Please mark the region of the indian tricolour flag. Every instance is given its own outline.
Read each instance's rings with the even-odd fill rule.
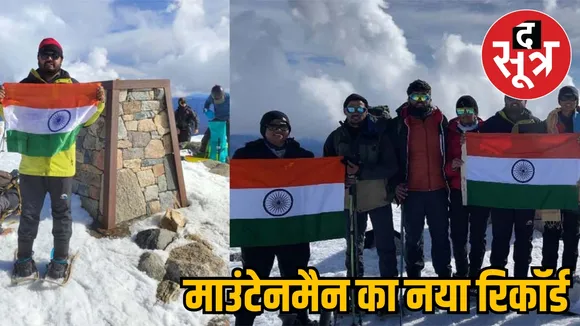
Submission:
[[[345,184],[345,168],[339,157],[330,158],[282,159],[231,159],[230,199],[230,246],[234,247],[283,245],[342,238],[346,235],[346,216],[344,212]]]
[[[516,209],[577,209],[579,197],[578,184],[580,177],[580,147],[577,134],[485,134],[469,133],[463,148],[463,159],[465,163],[462,173],[464,203],[486,207]]]
[[[7,150],[29,156],[50,157],[59,152],[70,148],[84,124],[90,119],[97,110],[98,102],[96,96],[99,83],[57,84],[41,84],[7,83],[3,85],[7,94],[2,102],[6,134]]]

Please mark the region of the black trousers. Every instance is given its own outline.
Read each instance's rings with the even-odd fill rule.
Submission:
[[[519,277],[524,278],[528,276],[529,266],[531,262],[532,244],[534,225],[535,210],[511,209],[499,209],[491,208],[492,230],[493,237],[492,244],[492,249],[490,259],[491,267],[496,268],[503,268],[507,265],[512,232],[515,232],[515,239],[513,255],[514,265],[514,277]]]
[[[433,264],[435,271],[439,277],[450,277],[452,272],[451,263],[451,251],[449,235],[449,219],[448,215],[449,203],[447,189],[440,189],[442,190],[420,192],[418,191],[409,191],[402,208],[405,233],[405,253],[406,269],[408,277],[413,278],[419,278],[424,267],[424,244],[423,235],[425,220],[427,220],[432,245],[431,252]]]
[[[561,237],[563,241],[563,246],[562,267],[572,269],[573,276],[576,270],[578,257],[578,246],[580,238],[580,213],[575,211],[562,211],[562,221],[558,223],[545,224],[543,236],[542,259],[542,267],[556,269],[559,253],[559,244]]]
[[[268,278],[272,269],[274,263],[274,259],[277,258],[281,276],[287,278],[298,277],[297,269],[303,269],[307,268],[310,257],[310,243],[303,243],[301,244],[265,247],[255,247],[241,248],[243,267],[247,269],[253,269],[261,279]],[[243,309],[234,314],[236,318],[235,326],[252,326],[254,322],[255,317],[261,314],[248,311]],[[296,311],[299,320],[304,320],[308,318],[308,310]],[[259,303],[259,298],[253,296],[255,305]]]
[[[486,249],[486,234],[490,212],[489,208],[474,206],[464,206],[462,200],[462,195],[461,190],[452,189],[450,194],[451,202],[449,213],[450,219],[450,225],[453,254],[455,261],[457,276],[464,277],[477,278],[481,269]],[[467,252],[467,246],[468,234],[470,247],[469,256]]]
[[[22,206],[22,210],[18,232],[18,258],[27,258],[32,256],[33,252],[33,244],[38,232],[41,211],[43,207],[46,194],[48,192],[51,200],[51,208],[53,220],[53,227],[52,232],[54,239],[54,259],[68,259],[69,245],[72,232],[71,199],[73,177],[52,177],[32,176],[20,174],[20,187]]]

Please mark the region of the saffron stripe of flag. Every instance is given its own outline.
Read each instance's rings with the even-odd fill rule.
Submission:
[[[231,159],[230,202],[230,247],[270,246],[319,241],[345,237],[346,217],[344,210],[344,184],[345,168],[340,158],[282,159],[254,160]]]
[[[579,135],[571,134],[554,135],[550,134],[477,134],[468,134],[467,139],[463,152],[463,158],[465,165],[462,170],[466,190],[464,194],[467,205],[472,205],[496,208],[521,209],[570,209],[574,210],[578,208],[578,182],[580,178],[580,146],[577,140]]]
[[[35,156],[50,157],[61,151],[69,149],[75,142],[77,136],[84,124],[96,113],[98,102],[96,98],[97,87],[101,84],[99,83],[59,84],[30,84],[8,83],[4,85],[6,92],[5,98],[2,102],[6,133],[7,149],[11,152],[16,152],[29,156]]]

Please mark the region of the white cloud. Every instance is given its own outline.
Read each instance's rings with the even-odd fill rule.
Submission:
[[[455,102],[461,95],[470,94],[477,99],[482,117],[488,117],[503,107],[503,95],[495,89],[485,76],[481,63],[480,48],[481,41],[490,24],[507,11],[486,16],[478,16],[475,23],[480,34],[478,41],[474,41],[474,32],[470,31],[469,18],[447,15],[445,10],[418,13],[424,18],[402,23],[413,30],[411,38],[397,22],[400,17],[408,17],[404,13],[400,16],[394,15],[382,0],[344,0],[340,1],[290,1],[285,4],[258,5],[248,1],[241,1],[232,6],[232,52],[233,98],[239,110],[233,110],[233,134],[258,134],[257,122],[265,111],[272,109],[284,111],[290,116],[294,136],[324,139],[344,117],[342,113],[342,102],[352,91],[367,97],[371,105],[388,104],[393,110],[406,100],[406,89],[409,83],[419,77],[432,85],[434,103],[442,109],[450,119],[454,114]],[[303,61],[298,65],[290,65],[283,53],[297,51],[339,57],[346,65],[319,65]],[[528,106],[539,118],[545,118],[547,112],[557,106],[556,91],[545,98],[529,102]],[[432,53],[412,53],[409,43],[428,44]],[[474,11],[468,12],[459,8],[453,8],[454,12],[461,10],[467,14],[476,16]],[[566,25],[566,30],[574,32],[573,25]],[[447,26],[452,26],[453,34],[447,33]],[[563,84],[573,84],[569,76]],[[463,31],[471,40],[467,42],[463,37]],[[460,19],[464,25],[453,24]],[[434,18],[435,23],[430,22],[429,15]],[[418,36],[416,30],[422,30]]]
[[[558,4],[557,5],[557,0],[543,0],[544,9],[546,12],[550,12],[554,11],[557,8]]]
[[[229,0],[175,0],[159,10],[150,10],[145,6],[160,4],[137,0],[133,7],[123,6],[112,0],[86,0],[82,1],[68,0],[21,0],[17,1],[5,1],[0,16],[0,41],[4,53],[0,61],[0,82],[16,81],[25,77],[29,70],[36,67],[36,56],[38,43],[45,37],[54,37],[63,45],[65,59],[62,67],[81,82],[116,78],[127,79],[170,79],[176,96],[180,96],[195,92],[208,92],[213,85],[219,83],[229,90]]]

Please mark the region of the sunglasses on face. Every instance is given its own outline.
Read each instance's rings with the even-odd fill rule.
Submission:
[[[426,94],[422,94],[414,93],[409,96],[409,98],[413,101],[420,102],[424,102],[429,100],[430,99],[431,99],[430,95]]]
[[[48,58],[52,58],[54,60],[58,60],[60,57],[61,56],[57,53],[47,52],[49,53],[40,53],[40,55],[39,55],[42,60],[48,60]]]
[[[346,111],[351,114],[356,112],[361,114],[365,112],[367,109],[364,107],[361,106],[357,107],[348,107],[347,106]]]
[[[456,111],[457,115],[461,116],[462,115],[471,115],[475,114],[475,108],[467,107],[463,108],[456,108]]]
[[[285,124],[281,124],[279,125],[269,125],[268,124],[267,129],[274,132],[285,132],[289,131],[289,126]]]

